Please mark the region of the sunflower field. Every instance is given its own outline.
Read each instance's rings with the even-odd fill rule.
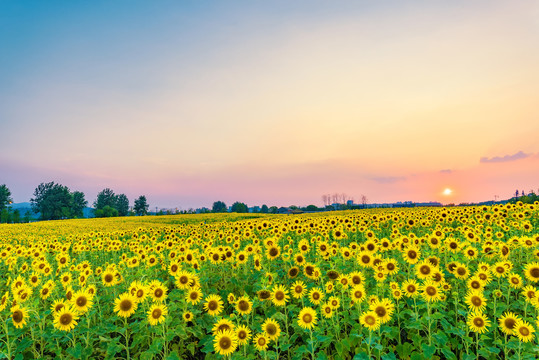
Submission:
[[[235,214],[184,215],[73,220],[0,225],[0,317],[0,359],[295,359],[535,359],[539,357],[537,330],[539,326],[539,204],[515,204],[487,206],[435,208],[379,209],[293,215]]]

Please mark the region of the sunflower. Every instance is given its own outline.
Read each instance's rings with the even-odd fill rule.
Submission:
[[[281,251],[279,246],[275,245],[272,245],[268,247],[266,251],[266,255],[267,259],[272,260],[274,260],[280,255]]]
[[[194,316],[192,312],[190,311],[185,311],[182,315],[183,321],[187,323],[192,322]]]
[[[500,329],[506,334],[509,335],[515,335],[515,331],[514,333],[516,323],[520,320],[521,320],[517,315],[511,312],[505,312],[502,317],[498,319]]]
[[[475,290],[482,291],[484,288],[485,284],[481,281],[479,277],[475,276],[474,276],[467,280],[467,287],[471,290]]]
[[[54,313],[54,322],[53,320],[54,327],[62,331],[71,331],[77,324],[79,317],[77,312],[75,308],[71,306],[69,307],[63,307],[58,311]]]
[[[292,296],[297,299],[299,299],[301,298],[306,294],[307,290],[305,285],[303,281],[299,281],[299,280],[292,284],[291,289]]]
[[[322,305],[322,311],[321,309],[322,315],[326,318],[331,318],[333,315],[334,314],[332,306],[328,303],[324,303],[326,304]]]
[[[416,264],[415,269],[416,274],[417,278],[423,280],[428,278],[431,277],[434,270],[432,264],[427,260],[422,260]]]
[[[299,273],[300,271],[298,267],[294,266],[295,267],[290,268],[287,273],[289,278],[292,279],[296,277]]]
[[[220,314],[223,309],[223,305],[224,303],[220,296],[212,294],[206,297],[205,302],[203,306],[204,310],[208,312],[208,314],[212,316],[216,316]]]
[[[0,300],[0,311],[2,311],[6,308],[9,298],[9,291],[6,291],[5,293]]]
[[[92,307],[93,303],[92,296],[84,290],[82,290],[73,294],[71,301],[75,309],[79,314],[83,314],[85,313]]]
[[[147,313],[147,318],[151,326],[156,325],[161,323],[165,321],[165,316],[168,315],[168,309],[166,305],[157,303],[158,304],[152,304],[150,308]]]
[[[491,326],[490,325],[490,322],[487,317],[486,315],[479,311],[475,310],[469,313],[467,319],[467,323],[471,330],[472,331],[481,334],[487,331],[487,327]]]
[[[178,289],[185,290],[190,288],[192,284],[193,280],[192,279],[192,274],[186,271],[180,271],[176,274],[175,278],[176,278],[175,284]]]
[[[156,283],[151,285],[149,294],[153,300],[154,302],[158,302],[161,303],[166,299],[167,295],[167,290],[168,290],[165,286],[160,283]]]
[[[198,287],[190,289],[186,295],[185,300],[193,305],[195,305],[199,303],[201,301],[202,297],[202,293],[200,288]]]
[[[370,331],[374,331],[378,329],[379,328],[381,324],[380,325],[379,317],[372,311],[368,311],[363,313],[360,317],[360,323],[364,326]]]
[[[456,263],[455,269],[454,269],[453,273],[457,279],[466,280],[469,276],[469,271],[468,269],[464,264]]]
[[[324,297],[324,292],[319,288],[313,288],[309,293],[309,299],[313,304],[317,305],[321,302]]]
[[[288,294],[288,290],[282,285],[277,285],[273,287],[272,292],[271,299],[273,304],[277,306],[284,306],[288,300],[289,299]]]
[[[529,285],[525,287],[524,287],[521,293],[527,302],[531,303],[534,299],[535,298],[537,297],[538,293],[537,289],[530,285]]]
[[[402,290],[405,296],[413,298],[417,297],[419,294],[418,289],[419,291],[419,285],[415,280],[411,279],[412,280],[407,280],[403,283],[402,288]]]
[[[511,273],[508,276],[508,280],[509,284],[513,289],[517,289],[521,288],[523,284],[522,279],[519,274]]]
[[[107,287],[111,287],[117,284],[118,283],[117,276],[116,277],[117,273],[115,271],[111,271],[107,269],[102,274],[102,281],[103,285]]]
[[[255,347],[258,351],[263,351],[267,350],[269,342],[269,340],[266,336],[265,334],[257,334],[253,339],[253,343]]]
[[[360,266],[367,267],[365,268],[371,267],[373,260],[372,254],[369,252],[365,251],[361,251],[357,256],[357,262],[358,262]]]
[[[404,259],[405,261],[410,264],[414,264],[418,262],[421,255],[421,253],[418,247],[414,246],[408,246],[404,251],[404,255],[403,253]]]
[[[249,341],[251,338],[251,330],[247,327],[243,325],[241,325],[236,328],[236,335],[238,339],[238,345],[247,345]]]
[[[228,330],[232,331],[235,329],[235,325],[228,319],[224,318],[217,321],[212,328],[212,332],[215,336],[219,331],[223,331]]]
[[[51,306],[50,308],[51,308],[52,313],[58,312],[59,311],[63,308],[69,305],[68,304],[66,301],[62,300],[55,300]]]
[[[476,310],[482,312],[486,307],[486,299],[482,291],[480,290],[470,290],[467,294],[465,300],[466,303],[470,309],[471,310]]]
[[[231,355],[236,349],[238,345],[238,340],[237,336],[235,332],[230,330],[223,330],[225,331],[220,331],[215,335],[214,342],[214,348],[215,352],[221,355],[226,356]]]
[[[262,325],[262,330],[269,340],[276,340],[280,336],[281,330],[279,325],[275,320],[271,319],[266,319],[264,323]]]
[[[354,303],[358,304],[362,302],[366,297],[366,294],[365,289],[363,285],[355,285],[350,291],[350,297]]]
[[[251,313],[253,304],[247,296],[242,296],[237,299],[235,306],[238,313],[239,313],[243,315],[247,315]]]
[[[27,321],[28,313],[26,309],[25,308],[18,305],[16,305],[11,309],[12,313],[11,317],[14,325],[17,328],[23,328],[25,324],[26,325]]]
[[[394,304],[388,299],[381,299],[369,305],[369,309],[376,314],[381,325],[382,324],[387,323],[391,318],[394,311]]]
[[[345,274],[341,274],[338,278],[337,281],[342,287],[344,289],[348,288],[350,285],[350,279],[349,275]]]
[[[514,330],[514,334],[518,337],[520,341],[524,342],[528,342],[532,341],[534,337],[533,333],[535,332],[534,328],[527,322],[523,320],[519,319],[515,324]]]
[[[426,301],[431,302],[435,302],[440,300],[441,293],[438,284],[437,284],[431,280],[428,280],[424,282],[422,286],[420,286],[420,290],[422,291],[421,295]]]
[[[383,265],[387,274],[389,275],[393,275],[397,273],[398,273],[399,269],[398,262],[392,259],[388,259],[386,260],[385,260]]]
[[[365,277],[362,272],[357,271],[356,272],[352,272],[350,275],[350,279],[351,283],[352,286],[357,285],[363,284],[365,281]]]
[[[527,264],[524,270],[524,274],[527,279],[531,282],[536,283],[539,279],[539,263],[537,262],[532,262],[534,263]]]
[[[115,300],[115,304],[114,311],[118,313],[119,316],[125,318],[130,316],[137,310],[138,304],[136,298],[128,292],[121,294],[120,293],[119,297]]]
[[[300,312],[298,316],[298,321],[297,321],[299,326],[305,329],[313,329],[317,322],[317,318],[316,311],[310,307],[304,307]]]

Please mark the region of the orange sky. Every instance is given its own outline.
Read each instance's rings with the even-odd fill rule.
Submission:
[[[190,208],[210,205],[216,200],[243,201],[250,205],[321,205],[323,193],[344,192],[357,200],[365,193],[370,202],[417,201],[468,202],[510,197],[515,190],[539,189],[538,103],[539,85],[539,5],[532,2],[481,1],[434,4],[429,2],[329,4],[324,2],[304,3],[246,4],[174,6],[168,10],[142,2],[130,9],[109,8],[110,17],[102,17],[103,2],[85,10],[74,5],[62,14],[43,8],[5,7],[6,20],[0,26],[3,52],[14,56],[0,58],[0,77],[8,79],[0,84],[0,123],[3,131],[0,146],[0,182],[11,188],[16,202],[28,201],[39,182],[55,181],[84,192],[91,203],[99,190],[109,187],[132,198],[145,193],[153,206]],[[450,196],[440,195],[446,187],[454,190]]]

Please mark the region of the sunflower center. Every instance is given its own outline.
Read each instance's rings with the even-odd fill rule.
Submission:
[[[15,323],[19,323],[22,322],[23,318],[23,314],[22,311],[18,310],[17,310],[13,312],[12,317],[12,318]]]
[[[427,275],[429,274],[431,270],[429,266],[428,265],[424,265],[420,267],[420,271],[423,275]]]
[[[284,292],[280,291],[277,291],[275,294],[275,298],[280,301],[281,300],[283,300],[285,296]]]
[[[276,334],[277,330],[276,326],[275,325],[270,323],[266,325],[266,332],[270,335],[272,336]]]
[[[119,306],[121,310],[125,312],[125,311],[129,311],[133,307],[133,303],[129,299],[125,299],[121,301]]]
[[[307,324],[311,323],[313,319],[311,314],[307,313],[305,314],[304,314],[302,318],[303,322]]]
[[[414,251],[409,251],[408,253],[408,257],[411,259],[415,259],[417,257],[417,253]]]
[[[159,319],[160,318],[162,314],[162,310],[160,309],[154,309],[151,314],[152,318],[157,319]]]
[[[319,300],[320,298],[320,294],[316,292],[312,294],[312,296],[314,300]]]
[[[263,337],[259,337],[257,341],[258,345],[262,347],[265,346],[266,342],[266,339]]]
[[[515,319],[511,318],[507,318],[509,319],[505,319],[504,324],[508,329],[512,329],[514,328],[516,323]]]
[[[86,297],[82,296],[81,296],[76,299],[76,303],[79,307],[83,307],[86,306],[87,302],[87,301]]]
[[[519,329],[519,333],[523,336],[527,336],[530,335],[530,330],[526,327],[520,327]]]
[[[232,342],[230,338],[226,336],[223,336],[219,341],[219,345],[221,349],[226,350],[230,348],[232,344]]]
[[[375,311],[378,316],[378,317],[383,318],[387,313],[386,309],[382,306],[378,306],[375,310]]]
[[[362,255],[361,261],[366,264],[370,262],[370,257],[368,255],[364,255],[363,257]]]
[[[216,310],[218,307],[217,301],[213,300],[208,303],[208,309],[214,311],[212,310]]]
[[[278,249],[276,248],[271,248],[269,252],[270,256],[274,257],[278,255]]]
[[[376,323],[376,319],[372,316],[368,316],[365,318],[365,322],[369,325],[374,325]]]
[[[109,283],[113,281],[113,275],[111,274],[106,274],[104,278],[105,282]]]
[[[238,308],[242,311],[247,311],[249,308],[249,303],[245,300],[240,300],[238,303]]]
[[[71,324],[73,318],[71,314],[66,313],[66,314],[61,315],[59,320],[60,324],[65,326]]]
[[[478,328],[482,328],[484,326],[484,322],[482,318],[476,317],[475,319],[474,317],[473,324]]]
[[[171,266],[171,270],[172,272],[176,272],[178,270],[178,266],[175,264]]]
[[[154,293],[155,297],[159,298],[163,296],[163,290],[159,288],[155,290]]]
[[[189,295],[191,300],[197,300],[198,298],[198,293],[195,291],[194,291],[189,294],[191,295]]]
[[[411,285],[408,285],[407,287],[407,291],[410,293],[414,293],[416,290],[415,286]]]
[[[535,268],[537,267],[531,269],[530,274],[533,278],[539,278],[539,268]]]
[[[457,274],[461,276],[464,276],[466,273],[466,269],[462,267],[459,267],[457,270]]]
[[[482,300],[481,298],[477,296],[473,296],[471,299],[472,304],[477,307],[481,305],[482,304]]]
[[[186,276],[181,276],[179,280],[181,284],[187,284],[189,282],[189,278]]]
[[[239,339],[244,340],[242,339],[246,339],[247,335],[247,332],[244,330],[240,330],[237,335]]]
[[[432,296],[436,295],[437,291],[436,290],[433,286],[429,286],[428,288],[427,286],[426,293],[431,296]]]
[[[393,271],[395,269],[395,265],[393,263],[389,263],[387,264],[387,268],[389,271]]]

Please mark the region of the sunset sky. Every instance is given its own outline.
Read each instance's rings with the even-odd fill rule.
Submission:
[[[0,183],[9,186],[15,202],[29,201],[38,183],[53,181],[84,192],[90,204],[106,186],[131,198],[146,195],[151,207],[187,208],[210,207],[214,201],[241,201],[250,205],[322,205],[322,194],[345,193],[359,202],[363,193],[369,202],[426,201],[457,203],[509,198],[517,190],[539,190],[539,3],[530,1],[307,1],[87,1],[0,1]]]

